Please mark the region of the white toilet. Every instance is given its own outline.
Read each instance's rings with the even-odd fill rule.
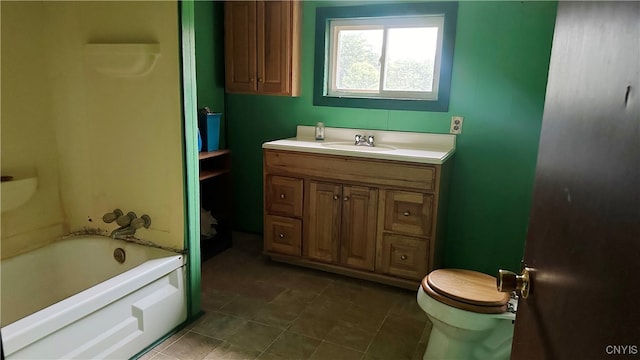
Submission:
[[[433,271],[424,278],[417,294],[418,304],[427,314],[433,325],[427,349],[423,357],[424,360],[472,360],[489,359],[494,360],[509,359],[514,327],[515,313],[507,311],[509,302],[515,310],[518,302],[507,294],[496,291],[496,278],[476,271],[456,269],[439,269]]]

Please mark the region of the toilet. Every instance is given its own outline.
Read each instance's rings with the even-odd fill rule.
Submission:
[[[417,301],[433,324],[426,352],[423,357],[424,360],[477,360],[484,359],[498,360],[510,358],[515,316],[514,312],[508,311],[509,308],[516,309],[518,300],[510,299],[510,294],[497,291],[495,277],[471,270],[453,269],[439,269],[431,272],[423,280],[417,294]]]

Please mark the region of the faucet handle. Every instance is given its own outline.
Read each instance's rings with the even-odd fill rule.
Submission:
[[[375,145],[374,144],[374,137],[373,135],[369,135],[367,138],[367,143],[371,146]]]
[[[125,215],[121,215],[116,219],[116,223],[120,226],[126,226],[130,225],[133,220],[137,218],[136,214],[133,212],[129,212]]]
[[[149,216],[145,214],[138,218],[131,221],[131,225],[134,229],[138,229],[142,227],[149,229],[151,222],[151,220]]]
[[[106,223],[110,223],[118,219],[119,217],[123,215],[122,211],[119,209],[115,209],[113,212],[104,214],[102,218],[102,220]]]

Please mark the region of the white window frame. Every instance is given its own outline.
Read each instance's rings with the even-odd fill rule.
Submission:
[[[329,20],[328,55],[327,81],[326,86],[328,96],[339,97],[414,100],[437,100],[438,96],[440,77],[440,69],[443,43],[444,15],[438,14],[430,15],[377,17],[361,18],[346,18]],[[431,91],[402,91],[384,90],[384,77],[386,73],[386,47],[389,28],[410,28],[412,27],[434,27],[438,28],[432,87]],[[379,29],[383,30],[382,54],[380,60],[380,78],[378,91],[357,90],[359,91],[337,89],[336,82],[338,47],[338,35],[340,30],[356,30],[366,30]]]

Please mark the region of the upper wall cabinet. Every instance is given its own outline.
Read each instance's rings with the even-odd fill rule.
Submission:
[[[299,1],[226,1],[225,6],[225,71],[226,91],[232,93],[245,93],[295,96],[299,96],[299,43],[301,8]]]

